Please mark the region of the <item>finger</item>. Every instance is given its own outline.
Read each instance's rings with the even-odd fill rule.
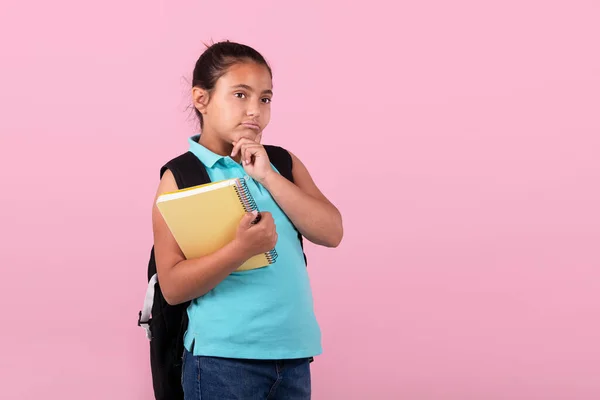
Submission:
[[[241,146],[241,143],[239,141],[235,141],[231,144],[233,144],[233,148],[231,153],[230,156],[233,157],[236,155],[239,150]]]
[[[261,143],[262,137],[262,131],[260,132],[256,135],[255,142],[257,143]]]
[[[252,225],[258,224],[262,219],[262,217],[261,213],[255,210],[255,211],[252,212],[252,215],[255,215],[255,218],[249,223]]]
[[[243,145],[249,141],[249,140],[245,138],[241,138],[240,140],[232,142],[233,146],[231,157],[234,157],[241,149]]]
[[[269,221],[269,222],[273,220],[273,218],[271,213],[267,211],[261,213],[264,220]]]
[[[247,165],[248,164],[247,159],[246,147],[244,144],[241,148],[240,153],[240,158],[243,165]]]
[[[256,211],[251,212],[245,213],[240,222],[241,225],[245,227],[249,227],[252,223],[258,216],[258,212]]]
[[[261,228],[268,229],[270,224],[272,224],[273,223],[269,220],[269,216],[264,212],[259,212],[257,217],[257,221],[256,222],[260,221]]]
[[[251,159],[252,153],[248,145],[244,145],[243,150],[243,159],[245,164],[247,165],[251,163]]]
[[[255,156],[260,155],[263,148],[263,147],[258,144],[253,143],[251,144],[244,144],[242,148],[243,148],[242,157],[246,164],[250,164],[252,161],[252,157]]]

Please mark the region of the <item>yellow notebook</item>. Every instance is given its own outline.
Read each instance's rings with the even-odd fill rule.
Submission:
[[[186,258],[190,259],[205,256],[221,248],[235,238],[240,221],[246,212],[257,210],[256,204],[248,189],[244,179],[234,178],[179,190],[161,195],[157,198],[156,204],[166,223]],[[275,249],[269,252],[253,256],[237,269],[237,271],[254,269],[264,267],[274,263],[277,257]]]

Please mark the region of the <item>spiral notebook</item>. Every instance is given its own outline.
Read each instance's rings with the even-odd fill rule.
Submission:
[[[223,247],[235,238],[237,229],[244,214],[258,209],[256,203],[248,189],[245,179],[234,178],[183,189],[160,195],[157,199],[156,204],[166,223],[186,258],[190,259],[205,256]],[[278,253],[274,250],[253,256],[240,266],[236,271],[249,270],[264,267],[274,263]]]

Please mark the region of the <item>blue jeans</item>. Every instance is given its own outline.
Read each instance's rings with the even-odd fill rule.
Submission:
[[[309,358],[286,360],[252,360],[196,356],[184,349],[182,375],[182,383],[185,400],[232,400],[236,399],[245,400],[307,400],[311,399],[311,386],[310,363]]]

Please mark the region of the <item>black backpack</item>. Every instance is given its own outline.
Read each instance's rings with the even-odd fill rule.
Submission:
[[[188,323],[187,308],[191,302],[170,306],[164,298],[157,280],[154,247],[152,247],[148,267],[148,287],[143,309],[139,312],[138,325],[144,328],[150,343],[150,361],[154,393],[156,400],[184,400],[183,391],[181,383],[183,344],[183,336],[187,328]],[[202,162],[189,151],[171,160],[160,169],[160,178],[168,168],[173,174],[179,189],[210,183],[210,179]],[[284,177],[293,182],[291,156],[286,150],[278,146],[264,145],[271,162]],[[302,247],[302,235],[298,232],[299,241]]]

